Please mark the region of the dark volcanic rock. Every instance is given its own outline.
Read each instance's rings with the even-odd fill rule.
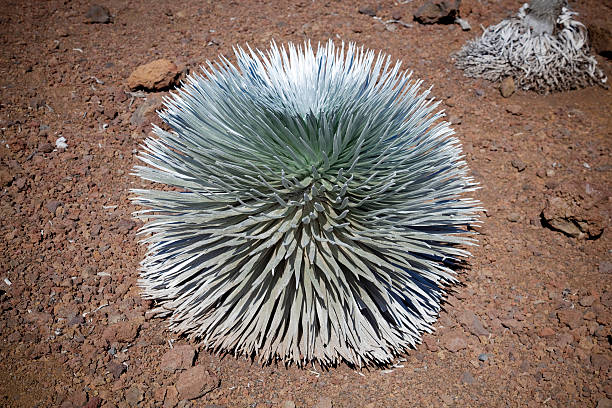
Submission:
[[[588,29],[590,44],[594,52],[599,54],[607,58],[612,58],[612,23],[603,21],[599,21],[597,22],[593,22],[587,25]]]
[[[437,23],[444,24],[450,24],[454,23],[455,19],[459,14],[459,10],[460,0],[427,0],[414,14],[414,19],[418,22],[424,24],[433,24]]]
[[[368,4],[366,5],[360,6],[358,10],[360,14],[362,14],[367,15],[372,17],[376,16],[377,10],[376,6]]]
[[[149,95],[146,99],[136,110],[132,115],[130,119],[130,123],[135,126],[141,126],[146,125],[154,121],[157,116],[156,111],[161,109],[163,106],[163,98],[159,95]]]
[[[61,206],[63,204],[59,201],[55,200],[50,200],[52,201],[47,202],[45,206],[48,211],[52,214],[55,215],[57,208]]]
[[[121,374],[125,372],[127,368],[123,363],[119,363],[115,361],[110,361],[107,365],[107,370],[113,375],[114,379],[118,379],[121,375]]]
[[[43,144],[39,145],[38,150],[43,153],[49,153],[53,151],[54,150],[54,146],[52,144],[48,143],[41,143]]]
[[[104,6],[100,5],[92,5],[88,10],[85,15],[87,23],[93,24],[97,23],[102,24],[111,23],[111,14],[108,8]]]

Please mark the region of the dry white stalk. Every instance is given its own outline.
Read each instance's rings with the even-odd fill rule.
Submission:
[[[542,93],[562,91],[594,85],[604,85],[607,81],[605,74],[597,66],[597,61],[589,52],[587,29],[573,17],[577,14],[562,6],[563,0],[533,0],[531,4],[524,4],[515,17],[503,21],[496,25],[486,28],[481,37],[467,43],[456,55],[456,66],[464,71],[467,77],[480,77],[497,83],[508,76],[513,77],[517,87]],[[561,12],[556,19],[556,25],[551,23],[559,8]]]

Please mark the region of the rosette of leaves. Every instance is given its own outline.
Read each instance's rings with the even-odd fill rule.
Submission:
[[[149,249],[142,264],[141,283],[144,296],[158,302],[158,311],[168,314],[171,329],[198,338],[206,348],[259,358],[263,363],[281,359],[285,364],[316,362],[328,367],[342,361],[355,365],[383,364],[419,341],[437,317],[445,285],[455,281],[453,263],[469,254],[464,246],[475,243],[465,227],[477,221],[478,203],[463,194],[476,188],[463,161],[460,145],[429,95],[388,57],[352,45],[336,47],[331,41],[313,50],[310,45],[281,47],[273,43],[268,53],[237,48],[235,65],[225,58],[188,78],[159,115],[173,130],[154,129],[155,137],[146,139],[140,158],[147,166],[136,167],[135,173],[143,179],[173,187],[162,190],[136,190],[135,202],[145,208],[136,215],[148,220],[141,232]]]
[[[590,55],[587,28],[574,18],[577,14],[566,7],[566,0],[533,0],[521,7],[517,15],[485,29],[481,37],[468,42],[456,55],[456,66],[464,71],[467,77],[479,77],[495,82],[511,76],[519,88],[544,93],[570,90],[598,84],[604,86],[608,78],[597,65],[596,59]]]

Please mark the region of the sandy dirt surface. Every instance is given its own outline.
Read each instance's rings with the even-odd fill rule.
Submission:
[[[495,84],[466,78],[454,68],[451,55],[484,27],[515,13],[522,1],[465,1],[462,14],[474,28],[466,33],[455,25],[421,25],[411,20],[420,1],[370,3],[383,22],[395,17],[407,23],[385,25],[363,8],[370,4],[351,1],[106,1],[112,22],[85,24],[90,3],[82,0],[18,1],[1,1],[0,22],[0,405],[10,407],[124,407],[135,406],[192,407],[320,407],[494,406],[611,407],[612,392],[611,367],[612,279],[611,182],[612,166],[612,91],[599,87],[546,96],[520,91],[504,99]],[[463,144],[467,162],[482,187],[476,194],[486,208],[478,246],[444,307],[434,333],[425,335],[424,342],[387,369],[355,370],[344,365],[328,370],[261,366],[243,358],[216,355],[168,331],[164,320],[151,316],[152,303],[141,299],[136,283],[145,248],[138,245],[129,189],[146,185],[130,174],[139,144],[149,135],[164,92],[127,93],[127,78],[139,66],[164,57],[176,64],[181,76],[223,53],[232,59],[232,46],[240,43],[266,49],[270,41],[325,41],[329,38],[355,42],[389,54],[432,88]],[[570,1],[584,23],[612,14],[609,1]],[[547,227],[543,212],[550,218],[582,230],[573,237]],[[611,76],[612,62],[598,55],[600,66]],[[65,137],[67,148],[55,147],[59,137]]]

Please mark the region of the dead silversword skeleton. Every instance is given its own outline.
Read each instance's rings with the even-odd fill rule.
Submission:
[[[462,159],[461,147],[429,95],[388,57],[352,45],[336,47],[331,41],[313,51],[310,45],[279,47],[273,43],[269,52],[236,49],[237,66],[222,57],[218,64],[209,63],[202,76],[193,74],[167,102],[161,117],[174,130],[155,129],[156,138],[147,138],[141,158],[148,166],[135,168],[137,176],[174,187],[173,191],[136,190],[135,203],[147,208],[136,215],[149,220],[142,230],[149,250],[142,264],[141,284],[144,296],[155,300],[169,317],[171,329],[195,337],[210,349],[255,357],[264,362],[279,360],[300,365],[315,361],[326,367],[344,361],[357,366],[390,363],[394,356],[420,341],[422,332],[430,331],[439,311],[445,285],[455,281],[452,263],[469,255],[464,246],[474,244],[465,227],[477,222],[478,202],[463,195],[476,188]]]
[[[524,4],[515,17],[503,21],[496,25],[486,28],[481,37],[467,43],[456,55],[456,66],[461,69],[470,77],[480,77],[496,82],[512,76],[518,87],[543,93],[569,90],[598,84],[603,86],[607,81],[605,74],[598,68],[596,59],[589,52],[587,31],[584,25],[575,19],[576,13],[569,10],[566,6],[566,0],[533,0],[528,4]]]

